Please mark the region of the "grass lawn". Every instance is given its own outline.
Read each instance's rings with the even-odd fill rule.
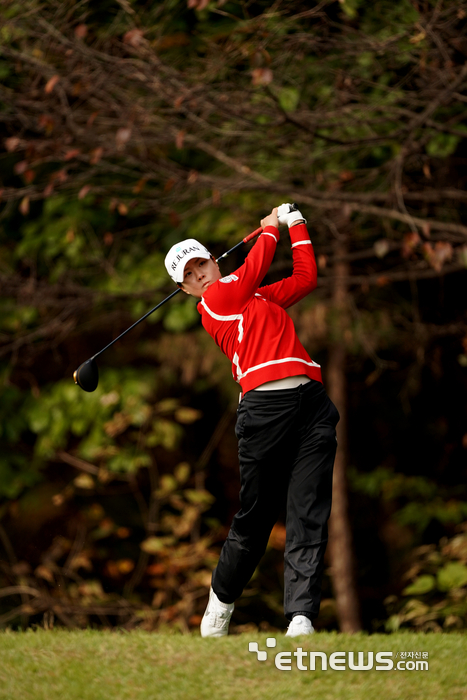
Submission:
[[[391,635],[345,635],[333,633],[317,633],[310,637],[290,639],[281,634],[275,636],[275,648],[266,646],[267,633],[245,633],[224,638],[203,640],[198,635],[164,634],[137,631],[129,632],[38,630],[23,632],[0,632],[0,700],[150,700],[154,698],[203,700],[310,699],[393,700],[467,700],[467,635],[398,633]],[[350,670],[349,651],[357,663],[357,652],[365,652],[362,662],[368,663],[368,652],[393,652],[392,661],[414,669],[376,670],[375,665],[387,666],[387,658],[376,660],[370,670]],[[415,670],[416,657],[401,658],[402,652],[428,652],[428,670]],[[322,671],[319,658],[315,670],[309,670],[311,650],[327,653],[328,669]],[[344,670],[332,670],[330,657],[333,652],[346,652],[337,663],[344,661]],[[249,642],[257,642],[259,651],[267,651],[268,659],[260,662],[256,653],[249,651]],[[276,667],[276,655],[284,652],[281,662],[291,670],[281,670]],[[304,651],[301,660],[294,653],[299,647]]]

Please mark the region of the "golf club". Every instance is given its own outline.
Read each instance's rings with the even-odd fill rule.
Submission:
[[[178,288],[144,315],[112,341],[92,357],[84,362],[74,371],[73,376],[75,383],[87,392],[93,392],[97,387],[99,379],[98,367],[95,359],[103,353],[160,307],[182,290]],[[259,227],[232,248],[218,258],[217,262],[224,259],[239,247],[253,239],[261,233],[263,227]]]

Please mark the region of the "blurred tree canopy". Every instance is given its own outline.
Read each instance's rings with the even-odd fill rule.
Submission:
[[[0,583],[0,624],[24,624],[52,611],[64,624],[177,624],[184,629],[197,624],[219,542],[236,506],[235,387],[227,362],[200,328],[193,300],[176,297],[102,357],[100,387],[86,395],[71,382],[72,371],[173,290],[162,263],[167,249],[179,239],[197,236],[218,256],[259,225],[259,219],[283,201],[296,201],[306,215],[319,266],[319,289],[290,311],[304,345],[325,370],[330,344],[342,346],[347,380],[350,511],[357,556],[357,579],[366,628],[376,629],[398,605],[383,606],[387,596],[401,596],[412,549],[457,536],[467,519],[467,376],[466,286],[467,250],[467,124],[467,2],[450,0],[300,1],[183,0],[145,1],[0,0]],[[279,525],[237,620],[250,621],[254,601],[259,618],[279,625],[282,530]],[[267,280],[289,274],[291,259],[285,231]],[[329,582],[322,625],[336,625]],[[338,280],[346,284],[345,306],[336,309],[332,294]],[[463,601],[467,582],[460,575],[451,587]],[[443,616],[445,628],[459,627],[459,612]],[[241,263],[245,250],[223,264],[227,273]]]

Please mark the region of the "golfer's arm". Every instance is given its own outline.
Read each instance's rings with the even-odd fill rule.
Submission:
[[[317,287],[317,267],[313,247],[305,224],[297,224],[289,229],[293,258],[293,272],[291,276],[272,284],[259,289],[260,294],[284,308],[288,308],[306,296]]]
[[[226,282],[221,281],[216,285],[217,299],[223,309],[223,313],[241,313],[245,307],[258,290],[259,286],[267,272],[273,259],[279,237],[279,230],[272,226],[266,226],[246,258],[242,266],[225,278]]]

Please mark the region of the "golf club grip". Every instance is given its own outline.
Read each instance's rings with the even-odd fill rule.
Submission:
[[[249,242],[250,241],[262,232],[263,228],[261,226],[244,238],[242,242],[245,243]]]
[[[260,227],[243,239],[232,248],[224,253],[217,259],[217,263],[218,262],[226,258],[234,251],[247,242],[248,242],[264,230]]]

